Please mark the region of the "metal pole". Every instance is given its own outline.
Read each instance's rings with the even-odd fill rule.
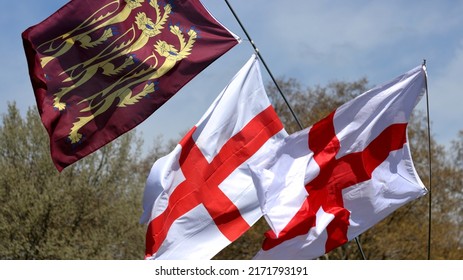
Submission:
[[[251,44],[259,58],[270,76],[277,89],[287,105],[291,113],[298,125],[300,129],[303,129],[303,127],[293,110],[291,106],[282,91],[275,79],[273,75],[262,56],[261,55],[257,47],[244,27],[234,10],[229,3],[228,0],[224,0],[240,26],[244,32]]]
[[[431,258],[431,233],[432,223],[431,225],[432,217],[432,159],[431,140],[430,117],[429,100],[428,89],[428,84],[426,68],[426,61],[424,58],[422,66],[425,71],[425,87],[426,93],[425,91],[426,96],[427,116],[428,150],[428,154],[429,176],[429,191],[428,214],[428,242],[427,255],[429,261]]]
[[[363,260],[366,260],[366,257],[363,251],[362,247],[358,238],[359,237],[355,237],[355,240],[357,244],[359,250],[362,256]]]

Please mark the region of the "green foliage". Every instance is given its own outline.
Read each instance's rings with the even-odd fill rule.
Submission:
[[[461,215],[463,208],[461,202],[463,198],[463,155],[463,130],[454,142],[451,151],[447,151],[436,143],[431,134],[432,178],[432,194],[431,259],[463,259],[463,219]],[[367,231],[359,237],[360,242],[367,259],[427,259],[429,230],[429,194],[400,208],[384,220]],[[296,116],[305,128],[313,124],[327,115],[344,103],[367,90],[368,82],[365,78],[352,82],[333,82],[324,87],[320,86],[303,88],[299,82],[293,79],[277,81]],[[409,139],[415,166],[424,184],[429,187],[428,135],[425,115],[421,112],[416,112],[411,121],[408,128]],[[257,225],[252,227],[247,233],[215,257],[219,259],[251,259],[257,251],[263,239],[263,234],[267,229],[261,220]],[[289,133],[300,130],[282,97],[272,84],[267,84],[267,91],[274,106]],[[356,241],[351,241],[327,254],[319,259],[362,259]]]
[[[174,148],[177,141],[171,141],[164,145],[160,139],[156,139],[149,155],[141,156],[141,140],[134,132],[128,133],[89,156],[66,168],[62,173],[58,173],[51,162],[47,135],[35,110],[30,110],[23,119],[16,106],[12,103],[0,127],[0,259],[143,259],[145,227],[137,222],[141,213],[141,200],[147,174],[154,161]],[[429,203],[432,197],[431,259],[463,259],[463,206],[461,202],[463,198],[463,130],[448,150],[437,144],[431,135],[432,178],[429,177],[428,138],[425,115],[417,111],[409,125],[409,139],[415,166],[424,184],[432,187],[431,193],[402,207],[359,237],[363,249],[368,259],[426,259],[428,247]],[[333,82],[325,86],[303,88],[296,80],[290,79],[278,82],[304,129],[324,117],[336,108],[366,90],[368,82],[365,78],[354,82]],[[262,218],[245,234],[218,254],[214,259],[251,259],[261,246],[268,225]],[[289,133],[300,130],[283,99],[272,85],[267,85],[267,91],[275,108]],[[356,243],[352,241],[326,255],[320,259],[362,259]]]
[[[60,174],[51,162],[47,134],[35,110],[29,110],[24,120],[14,104],[9,106],[9,111],[3,118],[3,124],[0,128],[0,191],[0,259],[143,259],[145,227],[137,222],[141,213],[141,199],[148,168],[140,155],[141,141],[132,133],[128,133],[89,156],[68,167]]]

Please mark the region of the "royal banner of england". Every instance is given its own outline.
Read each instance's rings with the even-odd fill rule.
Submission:
[[[72,0],[42,22],[25,30],[22,35],[31,80],[42,121],[49,134],[51,154],[54,163],[59,171],[103,146],[141,123],[168,100],[201,71],[239,42],[237,37],[214,19],[198,0],[181,1],[131,0],[106,0],[98,1]]]

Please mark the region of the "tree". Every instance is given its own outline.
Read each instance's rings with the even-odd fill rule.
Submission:
[[[126,134],[94,153],[66,168],[62,173],[58,173],[51,161],[47,134],[34,108],[29,110],[23,119],[15,104],[10,104],[0,126],[0,217],[0,259],[139,259],[143,257],[146,227],[137,223],[141,212],[141,200],[147,174],[155,160],[172,150],[178,141],[171,140],[165,145],[161,139],[156,139],[150,153],[146,156],[141,153],[141,140],[135,131]],[[431,194],[405,205],[359,237],[363,249],[368,259],[427,259],[429,221],[431,212],[431,259],[463,259],[463,219],[461,215],[463,194],[463,130],[448,149],[436,143],[432,135],[428,136],[425,113],[416,111],[408,127],[410,145],[415,166],[424,184],[432,187]],[[294,79],[281,79],[279,84],[304,128],[313,124],[341,105],[367,89],[368,82],[365,78],[352,82],[333,82],[328,85],[304,88]],[[244,235],[219,253],[214,259],[251,259],[260,248],[268,226],[263,217]],[[269,84],[266,89],[289,134],[300,129],[273,85]],[[320,259],[361,259],[356,242],[350,242],[326,255]],[[429,154],[432,162],[432,177],[429,176]],[[431,150],[427,149],[429,136],[431,140]]]
[[[431,134],[432,192],[431,259],[463,259],[462,244],[462,210],[461,200],[463,196],[461,188],[463,181],[463,132],[461,132],[457,141],[453,143],[451,158],[444,147],[437,144]],[[400,208],[384,220],[367,231],[358,238],[368,259],[426,259],[428,250],[429,224],[429,195],[412,202]],[[324,117],[342,104],[367,90],[368,82],[366,77],[353,82],[331,82],[325,87],[320,86],[303,88],[299,82],[293,79],[281,79],[277,81],[296,115],[304,128],[308,127]],[[429,187],[429,157],[427,125],[425,116],[423,112],[416,112],[413,116],[408,127],[410,145],[415,165],[420,176],[425,185]],[[269,229],[262,218],[255,226],[234,243],[229,246],[215,257],[219,259],[251,258],[259,250],[263,237],[262,233]],[[267,91],[274,106],[289,133],[300,130],[300,128],[274,85],[268,83]],[[327,254],[321,259],[362,259],[355,241],[351,241]]]
[[[21,116],[15,104],[10,104],[0,127],[0,215],[0,259],[143,259],[145,226],[139,224],[138,220],[142,211],[141,202],[144,185],[149,166],[141,154],[141,141],[134,132],[127,133],[94,153],[66,168],[62,173],[58,172],[51,162],[47,135],[35,109],[29,109],[24,120]]]

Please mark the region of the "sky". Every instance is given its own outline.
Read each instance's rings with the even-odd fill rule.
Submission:
[[[285,1],[267,0],[228,0],[259,50],[274,77],[279,78],[295,78],[304,86],[323,86],[334,81],[352,82],[364,77],[368,79],[370,85],[382,84],[419,65],[426,59],[427,66],[431,127],[432,134],[439,144],[448,145],[463,128],[463,102],[460,84],[463,79],[463,2],[458,0],[367,1],[363,0],[341,1],[289,0]],[[220,92],[253,53],[253,48],[225,2],[221,0],[203,0],[202,2],[221,23],[243,39],[242,43],[234,47],[197,76],[165,104],[136,128],[145,140],[145,148],[149,149],[156,137],[161,136],[165,139],[178,138],[196,124]],[[0,24],[2,31],[0,46],[3,65],[0,69],[0,114],[6,114],[8,103],[15,102],[24,116],[28,108],[36,104],[28,73],[26,60],[20,35],[25,29],[42,21],[68,2],[64,0],[23,0],[19,1],[4,1],[0,10]],[[424,97],[416,109],[426,111],[426,101]],[[271,78],[262,66],[263,79],[268,82]]]

